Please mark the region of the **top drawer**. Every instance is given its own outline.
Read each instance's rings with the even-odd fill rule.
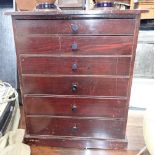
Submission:
[[[133,35],[135,26],[135,20],[133,19],[88,19],[86,20],[16,20],[16,23],[17,35],[28,34],[72,34],[79,35],[77,34],[94,35]]]

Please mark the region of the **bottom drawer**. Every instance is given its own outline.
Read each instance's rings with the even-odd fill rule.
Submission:
[[[97,119],[87,118],[83,119],[81,118],[61,117],[44,117],[34,116],[32,117],[26,117],[27,133],[27,134],[34,135],[46,135],[65,136],[71,136],[86,137],[90,137],[102,139],[109,138],[122,138],[120,139],[125,138],[125,125],[126,125],[125,121],[120,120],[106,119]]]

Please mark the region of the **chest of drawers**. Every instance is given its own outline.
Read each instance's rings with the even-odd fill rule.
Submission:
[[[139,25],[140,11],[106,11],[98,12],[94,11],[86,12],[82,11],[78,12],[64,11],[59,13],[47,12],[16,12],[12,13],[13,24],[17,56],[18,68],[20,83],[22,94],[22,99],[24,106],[26,125],[26,129],[25,142],[32,144],[36,144],[65,147],[88,148],[117,149],[126,148],[127,144],[126,135],[125,137],[129,100],[132,80],[135,55]]]

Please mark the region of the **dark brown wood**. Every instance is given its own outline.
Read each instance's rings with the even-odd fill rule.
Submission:
[[[112,150],[94,149],[86,149],[68,148],[60,147],[58,142],[58,147],[43,146],[37,145],[31,145],[31,151],[32,155],[43,155],[41,154],[50,155],[48,154],[57,155],[69,155],[67,154],[76,155],[87,155],[89,151],[89,153],[95,155],[101,154],[104,155],[136,155],[139,151],[140,149],[144,147],[145,143],[144,144],[143,129],[143,119],[145,112],[144,110],[129,110],[129,113],[127,127],[127,131],[126,136],[127,134],[128,145],[127,150]],[[23,109],[23,107],[21,107],[21,117],[20,128],[24,128],[25,130],[25,119]],[[147,152],[143,154],[149,155],[151,154],[147,153]],[[41,144],[41,141],[37,142],[39,143],[40,142]],[[32,142],[30,143],[32,144]]]
[[[43,116],[27,116],[26,118],[27,134],[36,135],[49,135],[62,136],[66,137],[67,136],[90,137],[98,139],[109,139],[107,138],[114,139],[125,139],[124,124],[122,120],[109,119],[105,118],[81,118],[75,117],[77,118],[71,117],[63,117]]]
[[[81,77],[65,76],[45,76],[41,77],[41,75],[37,76],[26,75],[22,77],[23,86],[23,90],[24,94],[47,94],[66,95],[84,95],[103,96],[122,96],[126,97],[128,92],[127,93],[128,87],[128,78],[105,78],[101,76],[102,77],[91,77],[85,76]],[[75,85],[77,85],[77,90],[73,91],[74,84]]]
[[[59,74],[64,75],[110,75],[129,75],[130,66],[130,62],[131,58],[129,57],[105,57],[99,56],[95,57],[93,56],[87,57],[80,56],[74,57],[76,56],[71,57],[65,56],[64,57],[44,55],[40,56],[36,55],[23,55],[20,57],[22,69],[22,74],[48,74],[55,75]]]
[[[129,81],[128,85],[129,83],[129,88],[128,91],[129,89],[128,94],[128,104],[130,100],[131,91],[132,81],[134,73],[134,65],[136,53],[137,44],[138,38],[139,29],[140,25],[140,20],[141,14],[140,14],[136,16],[136,23],[134,35],[133,48],[132,52],[133,51],[131,62],[130,75],[131,75]],[[126,118],[129,116],[128,115],[128,109],[126,109]],[[127,122],[127,118],[126,120],[126,124]]]
[[[112,149],[125,148],[127,144],[125,138],[127,115],[133,72],[133,68],[138,30],[139,24],[139,19],[141,11],[120,11],[116,10],[112,11],[64,12],[26,12],[12,13],[16,47],[17,53],[17,60],[25,112],[26,118],[26,142],[54,146],[85,148],[101,148]]]
[[[126,103],[126,99],[116,99],[110,98],[112,99],[98,98],[84,98],[76,97],[78,98],[72,97],[66,97],[46,96],[26,96],[25,98],[24,96],[24,101],[25,105],[24,105],[27,115],[43,115],[62,116],[71,116],[90,117],[101,117],[120,118],[124,118],[125,112]]]
[[[127,147],[127,140],[125,139],[112,139],[114,140],[108,139],[102,139],[86,138],[88,139],[80,138],[65,138],[44,136],[33,136],[26,135],[25,139],[25,143],[32,145],[32,144],[41,145],[46,145],[56,147],[60,146],[65,147],[72,148],[89,149],[122,149],[120,150],[128,148]],[[123,153],[122,155],[124,155]]]
[[[4,14],[9,15],[13,15],[11,16],[16,18],[14,19],[35,19],[37,16],[42,19],[72,19],[73,17],[80,18],[82,17],[85,18],[93,19],[91,18],[104,19],[113,19],[117,18],[128,19],[135,19],[137,15],[139,15],[142,13],[146,13],[149,11],[147,10],[139,10],[141,9],[135,10],[108,10],[104,9],[106,10],[88,10],[90,11],[82,10],[75,10],[51,11],[21,11],[7,12]]]
[[[117,19],[108,19],[110,20],[104,19],[106,20],[101,19],[101,20],[96,19],[92,19],[86,20],[88,19],[84,20],[17,20],[16,23],[16,29],[18,29],[18,31],[17,35],[30,34],[72,34],[76,35],[75,34],[73,31],[71,26],[74,24],[78,26],[77,27],[78,29],[76,34],[85,34],[92,35],[96,34],[103,35],[133,35],[134,31],[135,24],[135,20],[131,19],[123,19],[125,20]],[[122,29],[121,27],[125,26],[124,25],[126,26]],[[112,26],[115,25],[115,28]]]
[[[132,53],[132,49],[133,37],[131,36],[63,36],[65,37],[57,36],[52,36],[42,35],[44,36],[38,35],[39,36],[33,35],[35,36],[18,36],[16,40],[17,44],[18,44],[17,48],[17,52],[19,52],[19,54],[60,54],[77,55],[81,54],[86,55],[131,55]],[[77,50],[72,50],[72,46],[73,42],[77,44]]]

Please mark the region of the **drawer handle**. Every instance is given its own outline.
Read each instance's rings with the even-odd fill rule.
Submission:
[[[78,25],[74,24],[71,24],[72,33],[76,34],[77,32],[78,34]]]
[[[72,92],[75,92],[73,93],[77,92],[78,88],[77,84],[72,84]]]
[[[72,130],[74,133],[78,131],[78,128],[75,124],[72,128]]]
[[[72,107],[72,112],[77,112],[77,107],[78,106],[74,105]]]
[[[75,71],[73,72],[77,71],[77,67],[78,69],[77,64],[73,64],[72,67],[72,71]]]
[[[76,44],[74,41],[74,44],[73,42],[71,46],[72,50],[72,51],[76,51],[78,48],[77,42]]]

